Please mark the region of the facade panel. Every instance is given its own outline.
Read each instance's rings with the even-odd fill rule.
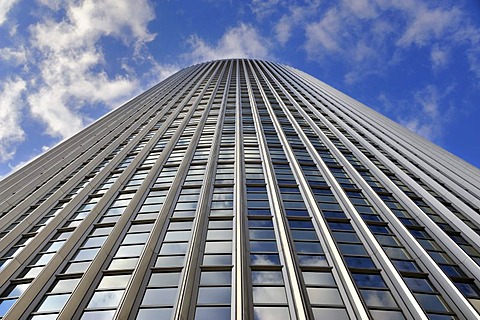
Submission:
[[[232,59],[209,62],[186,68],[125,104],[0,182],[0,319],[58,319],[476,319],[480,318],[480,177],[479,170],[311,76],[287,66],[260,60]]]

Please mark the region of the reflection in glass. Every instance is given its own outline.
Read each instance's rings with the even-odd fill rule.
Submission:
[[[140,309],[135,319],[138,320],[157,320],[170,319],[172,314],[172,309],[170,308],[154,308],[152,309]]]
[[[356,284],[360,287],[385,288],[387,286],[386,285],[382,278],[379,274],[361,274],[357,273],[352,275],[354,279]]]
[[[152,273],[148,286],[175,286],[179,283],[178,282],[180,276],[180,273],[175,273],[171,272],[169,273]]]
[[[160,288],[156,289],[147,289],[141,305],[165,305],[169,306],[173,305],[176,299],[177,293],[177,288]]]
[[[73,260],[79,261],[80,260],[92,260],[95,256],[99,250],[99,248],[94,248],[96,249],[85,249],[79,250],[77,254]]]
[[[321,254],[323,253],[323,249],[321,248],[320,243],[316,242],[304,242],[296,241],[295,243],[295,247],[298,253],[316,253]]]
[[[255,304],[262,303],[286,303],[287,301],[284,287],[253,287],[253,301]]]
[[[8,297],[17,297],[21,295],[29,286],[30,284],[28,283],[26,284],[19,284],[14,286],[11,290],[7,296]]]
[[[230,253],[232,249],[232,245],[231,242],[207,242],[205,248],[205,253]]]
[[[283,279],[282,272],[280,271],[252,271],[252,282],[255,284],[283,284]]]
[[[38,311],[42,312],[47,311],[60,311],[64,306],[70,296],[70,294],[62,294],[64,295],[59,295],[47,296],[42,303],[38,309]]]
[[[398,311],[384,310],[371,310],[370,312],[375,320],[404,320],[405,318],[402,313]],[[443,319],[455,319],[450,316],[438,315],[439,316],[438,320]],[[435,315],[429,315],[429,319],[436,319]]]
[[[57,318],[57,314],[49,314],[47,315],[36,315],[30,318],[30,320],[56,320]]]
[[[109,320],[113,319],[113,318],[115,311],[85,311],[80,320]]]
[[[316,232],[312,230],[292,230],[291,232],[294,239],[297,240],[317,240]]]
[[[155,262],[155,267],[168,267],[183,266],[183,263],[185,256],[181,255],[183,256],[164,256],[158,257],[156,263]]]
[[[250,248],[251,252],[278,252],[277,246],[275,241],[250,241]]]
[[[213,303],[230,304],[230,300],[231,292],[230,287],[201,287],[199,290],[198,299],[198,303],[201,304],[205,303],[209,304]]]
[[[98,287],[99,289],[114,288],[125,288],[130,278],[130,275],[112,275],[110,276],[104,276],[100,283]]]
[[[251,264],[254,265],[280,265],[280,259],[278,255],[274,254],[266,254],[262,255],[251,255]]]
[[[406,282],[410,289],[414,291],[429,292],[434,292],[434,290],[427,279],[418,278],[404,277],[404,281]]]
[[[230,307],[197,307],[196,310],[195,316],[194,320],[226,320],[230,319],[231,315],[231,312]]]
[[[111,263],[108,269],[111,270],[127,269],[131,269],[135,268],[136,264],[137,264],[138,258],[129,258],[127,259],[114,259]]]
[[[131,257],[140,256],[140,254],[142,251],[144,247],[143,243],[142,245],[136,245],[124,246],[120,246],[120,247],[115,255],[115,257]]]
[[[305,271],[302,273],[306,285],[315,285],[330,286],[334,286],[335,282],[331,273],[323,272],[311,272]]]
[[[201,273],[201,277],[200,284],[203,285],[230,285],[231,283],[231,272],[229,271],[209,272],[205,271]]]
[[[16,299],[12,299],[10,300],[4,300],[0,301],[0,316],[3,317],[8,311],[11,307],[16,301]]]
[[[311,304],[333,305],[341,305],[342,301],[338,291],[336,288],[320,288],[312,287],[307,289],[308,294]]]
[[[90,264],[89,262],[81,262],[79,263],[69,263],[71,264],[66,268],[65,273],[81,273],[85,272]]]
[[[172,254],[185,254],[188,248],[188,243],[184,242],[186,243],[164,243],[161,248],[160,253],[161,255]]]
[[[204,265],[219,265],[224,266],[233,264],[232,263],[232,259],[231,255],[204,255],[203,262]]]
[[[104,307],[117,307],[119,303],[124,291],[120,290],[121,291],[107,291],[95,292],[90,302],[87,307],[89,308]]]
[[[289,313],[288,307],[254,307],[254,319],[257,320],[287,320],[291,319]]]
[[[323,319],[332,320],[348,320],[350,319],[345,309],[325,308],[313,308],[314,319],[317,320],[325,320]],[[376,318],[374,317],[374,319],[378,319]]]
[[[395,307],[397,306],[392,296],[389,291],[369,290],[361,290],[361,293],[368,307]]]
[[[164,241],[187,241],[189,240],[191,235],[191,231],[187,230],[188,231],[168,231],[166,235]]]
[[[232,238],[232,231],[230,230],[209,230],[207,234],[207,240],[231,240]]]
[[[150,233],[139,233],[137,234],[127,234],[124,239],[122,243],[123,244],[143,243],[144,243],[147,241],[149,234]]]
[[[443,301],[439,296],[427,294],[422,294],[414,293],[414,295],[421,305],[425,307],[425,309],[429,310],[430,311],[442,311],[440,312],[448,311]]]
[[[307,255],[298,255],[298,260],[299,258],[300,265],[305,266],[328,266],[328,264],[324,256],[317,256],[311,255],[313,256]]]
[[[251,239],[275,239],[275,235],[273,229],[253,229],[249,231],[250,240]]]

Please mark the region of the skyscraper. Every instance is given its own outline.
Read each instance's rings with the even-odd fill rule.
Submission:
[[[480,311],[480,173],[474,167],[307,74],[290,67],[265,61],[234,59],[203,63],[186,68],[115,110],[0,182],[0,318],[5,319],[81,319],[85,320],[126,319],[478,319]]]

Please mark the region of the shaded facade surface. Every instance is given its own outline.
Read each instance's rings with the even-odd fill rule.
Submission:
[[[265,61],[234,59],[209,62],[186,68],[120,107],[0,182],[0,319],[62,319],[206,319],[478,319],[480,310],[480,189],[479,170],[311,76],[290,67]]]

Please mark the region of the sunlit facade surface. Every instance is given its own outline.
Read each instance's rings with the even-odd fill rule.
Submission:
[[[233,59],[198,64],[182,70],[57,146],[0,182],[0,318],[41,320],[64,319],[100,320],[113,319],[259,319],[479,319],[480,308],[480,177],[479,170],[307,74],[290,67],[265,61]]]

